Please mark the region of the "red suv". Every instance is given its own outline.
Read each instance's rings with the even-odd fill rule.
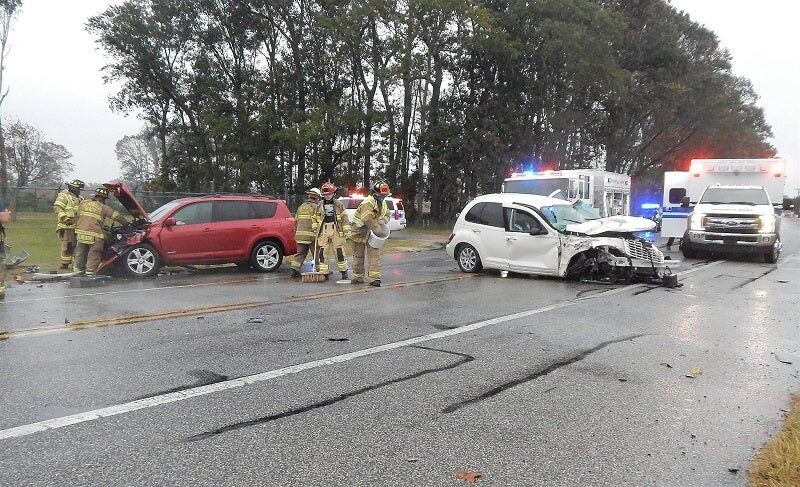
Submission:
[[[109,183],[105,185],[136,220],[125,228],[113,231],[101,269],[118,260],[125,271],[135,277],[148,277],[156,274],[161,265],[221,264],[234,263],[241,267],[250,267],[261,272],[272,272],[279,268],[285,255],[291,255],[297,252],[294,236],[294,219],[284,201],[257,195],[215,195],[178,199],[165,204],[148,215],[123,183]]]

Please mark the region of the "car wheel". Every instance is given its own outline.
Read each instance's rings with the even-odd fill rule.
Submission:
[[[689,245],[684,238],[681,243],[680,249],[684,258],[694,259],[698,257],[698,252]]]
[[[122,259],[122,265],[126,273],[131,276],[138,278],[150,277],[156,274],[160,267],[160,257],[157,251],[150,245],[145,243],[141,243],[133,246],[124,252]]]
[[[457,252],[457,260],[459,268],[466,273],[471,273],[480,272],[482,269],[482,264],[478,253],[475,248],[468,244],[461,245]]]
[[[766,263],[772,264],[776,263],[779,257],[780,253],[780,241],[778,238],[769,251],[764,254],[764,259]]]
[[[251,264],[254,269],[259,272],[273,272],[279,268],[283,259],[283,252],[280,246],[273,241],[263,241],[256,245],[251,254]]]

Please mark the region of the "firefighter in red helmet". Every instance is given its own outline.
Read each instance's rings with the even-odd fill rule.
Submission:
[[[335,252],[338,270],[341,274],[343,280],[347,279],[347,263],[344,253],[345,235],[350,232],[350,224],[344,206],[339,200],[335,199],[337,187],[329,181],[321,186],[322,198],[317,207],[316,219],[321,225],[319,238],[317,240],[318,249],[317,260],[317,270],[326,274],[330,272],[328,261],[331,256],[330,253]]]

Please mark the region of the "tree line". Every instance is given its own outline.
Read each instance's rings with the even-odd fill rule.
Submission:
[[[533,165],[554,168],[598,168],[656,180],[664,170],[684,167],[690,157],[763,157],[775,154],[768,142],[771,133],[749,80],[732,75],[729,55],[714,34],[662,0],[128,0],[89,19],[87,27],[107,55],[106,79],[120,88],[110,101],[114,110],[141,115],[148,127],[143,146],[159,160],[147,163],[150,189],[294,192],[330,179],[341,185],[366,185],[381,177],[409,201],[422,190],[431,203],[431,214],[444,217],[459,211],[468,198],[496,190],[511,171]]]

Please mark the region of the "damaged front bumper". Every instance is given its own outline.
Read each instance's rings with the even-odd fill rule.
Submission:
[[[654,284],[663,284],[672,286],[676,281],[673,270],[679,266],[680,262],[667,259],[660,250],[650,242],[639,239],[606,238],[602,240],[591,242],[591,248],[577,253],[572,257],[565,273],[565,277],[576,279],[583,281],[607,283],[625,283],[646,282]]]

